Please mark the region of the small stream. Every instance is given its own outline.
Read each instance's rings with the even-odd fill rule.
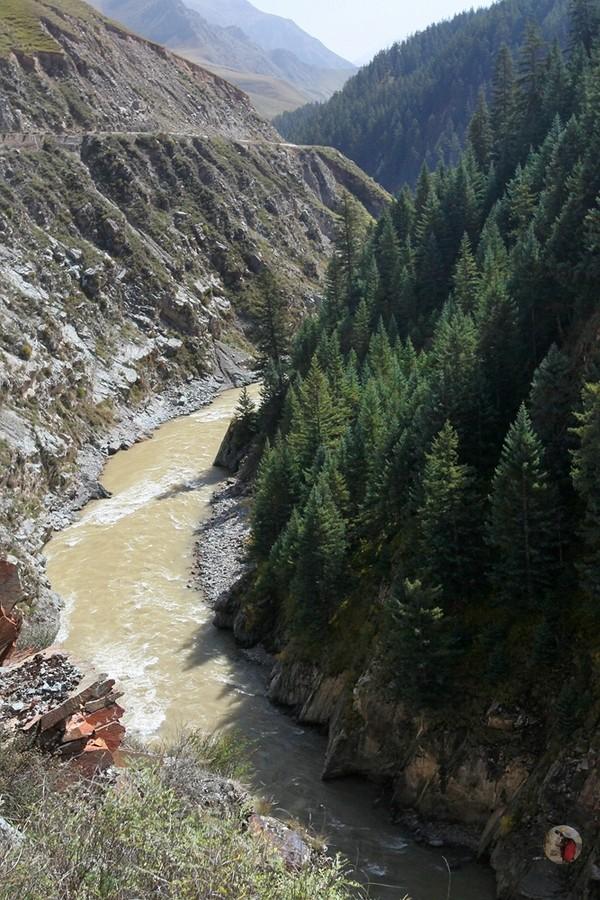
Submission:
[[[54,536],[46,548],[51,586],[67,601],[59,641],[78,659],[87,660],[119,681],[124,689],[128,729],[144,736],[168,738],[185,726],[211,731],[234,727],[249,743],[253,769],[252,790],[272,800],[275,814],[299,819],[327,836],[330,850],[344,852],[373,898],[428,900],[489,900],[495,896],[491,871],[474,863],[452,873],[451,894],[442,852],[416,845],[390,820],[381,789],[356,778],[325,784],[320,779],[326,739],[315,730],[301,727],[266,700],[266,671],[248,662],[229,635],[211,626],[212,615],[199,593],[189,587],[195,531],[199,522],[209,516],[211,496],[226,476],[212,464],[238,400],[240,391],[227,391],[197,413],[172,421],[158,429],[153,438],[109,459],[101,481],[113,496],[108,500],[91,502],[71,526]]]

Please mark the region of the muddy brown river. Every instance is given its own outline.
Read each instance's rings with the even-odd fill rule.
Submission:
[[[254,772],[252,790],[272,800],[276,815],[296,817],[328,836],[330,850],[344,853],[373,898],[424,900],[490,900],[494,896],[493,879],[488,869],[471,863],[452,873],[451,885],[442,852],[417,845],[390,821],[381,790],[356,778],[325,784],[320,779],[326,740],[318,732],[299,726],[266,700],[265,670],[248,662],[229,636],[211,626],[212,615],[199,593],[189,587],[195,531],[200,521],[210,516],[210,497],[226,476],[212,464],[239,397],[239,391],[227,391],[197,413],[174,420],[158,429],[153,438],[109,459],[101,481],[113,496],[108,500],[91,502],[71,526],[54,536],[46,548],[51,585],[66,601],[59,641],[78,658],[87,660],[120,681],[125,693],[128,729],[146,737],[168,737],[184,726],[212,731],[234,727],[249,743]]]

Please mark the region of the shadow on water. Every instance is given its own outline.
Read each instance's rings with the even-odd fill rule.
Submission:
[[[332,853],[340,852],[349,860],[353,877],[367,889],[369,897],[399,900],[407,894],[414,900],[446,900],[448,887],[448,874],[445,855],[453,866],[451,900],[484,900],[493,897],[490,874],[486,869],[465,859],[460,851],[441,851],[415,844],[407,833],[393,823],[389,784],[375,784],[357,776],[326,782],[321,781],[327,739],[321,730],[298,724],[287,711],[273,705],[267,699],[269,669],[248,661],[229,633],[215,629],[209,618],[197,630],[192,641],[186,644],[186,670],[198,669],[203,677],[212,678],[214,662],[227,658],[229,664],[226,676],[212,697],[228,711],[220,716],[219,730],[235,729],[249,749],[253,771],[250,777],[251,789],[272,803],[275,814],[285,819],[297,820],[325,837]]]
[[[197,478],[171,486],[155,498],[156,501],[164,501],[173,499],[183,494],[190,493],[196,493],[207,487],[216,486],[222,482],[224,475],[223,470],[215,467],[210,467],[200,474]]]

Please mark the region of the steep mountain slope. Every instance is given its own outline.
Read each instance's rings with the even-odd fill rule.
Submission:
[[[258,110],[269,117],[287,109],[292,109],[311,100],[325,101],[337,89],[341,87],[354,70],[350,63],[341,69],[334,56],[335,65],[331,66],[308,64],[288,49],[280,47],[265,48],[251,38],[238,26],[223,26],[213,18],[208,19],[182,0],[93,0],[93,5],[106,15],[124,24],[138,34],[169,47],[188,58],[221,74],[226,68],[229,81],[248,90]]]
[[[271,139],[274,132],[257,115],[243,92],[193,63],[183,60],[107,21],[86,4],[77,0],[27,0],[24,6],[13,0],[0,9],[0,131],[146,131],[159,130],[200,134],[218,133],[240,138]]]
[[[45,514],[80,496],[77,454],[84,445],[106,441],[107,429],[161,393],[193,402],[195,379],[234,370],[221,339],[245,348],[259,298],[256,274],[271,269],[297,315],[319,290],[343,188],[359,194],[374,215],[387,202],[385,193],[337,153],[277,145],[274,132],[255,113],[244,94],[217,77],[124,30],[77,0],[32,0],[26,6],[0,7],[0,32],[5,36],[0,63],[1,106],[0,128],[0,551],[12,550],[29,561],[32,598],[39,599],[41,569],[37,556],[46,532]]]
[[[171,48],[193,51],[198,59],[219,64],[225,62],[232,67],[280,77],[276,66],[259,46],[249,41],[239,29],[226,29],[210,23],[198,13],[179,0],[98,0],[93,5],[110,18],[123,23],[134,32]]]
[[[547,40],[565,40],[568,0],[503,0],[489,9],[467,12],[418,34],[380,54],[346,84],[343,90],[323,105],[312,105],[278,117],[274,124],[286,139],[301,143],[327,144],[338,148],[389,189],[396,190],[405,182],[414,183],[423,161],[434,168],[440,158],[455,163],[481,87],[488,90],[498,49],[504,42],[513,50],[520,47],[529,22],[536,22]]]

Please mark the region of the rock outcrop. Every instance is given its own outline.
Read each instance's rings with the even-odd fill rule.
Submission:
[[[416,717],[394,698],[375,664],[358,679],[351,671],[334,676],[324,674],[319,667],[284,658],[274,668],[270,690],[272,700],[290,707],[301,722],[324,725],[328,728],[328,746],[322,777],[333,778],[358,774],[389,782],[398,816],[418,835],[434,845],[465,846],[482,858],[489,858],[497,876],[498,897],[507,900],[590,900],[599,896],[597,827],[600,820],[600,731],[593,727],[575,741],[547,744],[540,721],[522,710],[507,709],[498,704],[451,720],[442,713]],[[555,866],[542,855],[545,835],[552,826],[566,823],[578,830],[583,837],[584,851],[578,865],[565,870]]]
[[[248,831],[255,837],[264,841],[280,855],[286,867],[290,870],[300,870],[307,867],[313,860],[314,853],[312,849],[297,831],[287,826],[279,820],[253,813],[248,820]]]
[[[275,132],[257,115],[246,95],[227,81],[108,20],[80,0],[32,0],[22,10],[20,23],[0,10],[0,98],[0,132],[82,132],[86,131],[173,132],[226,135],[230,137],[273,139]]]
[[[22,625],[23,618],[21,613],[17,608],[17,604],[24,599],[24,591],[21,579],[19,563],[15,557],[0,558],[0,667],[14,653]]]
[[[0,669],[0,724],[4,731],[25,733],[42,749],[72,763],[84,774],[90,776],[114,766],[125,731],[120,721],[125,711],[117,702],[120,696],[114,681],[104,676],[83,675],[66,654],[49,650],[39,653],[26,655]]]

